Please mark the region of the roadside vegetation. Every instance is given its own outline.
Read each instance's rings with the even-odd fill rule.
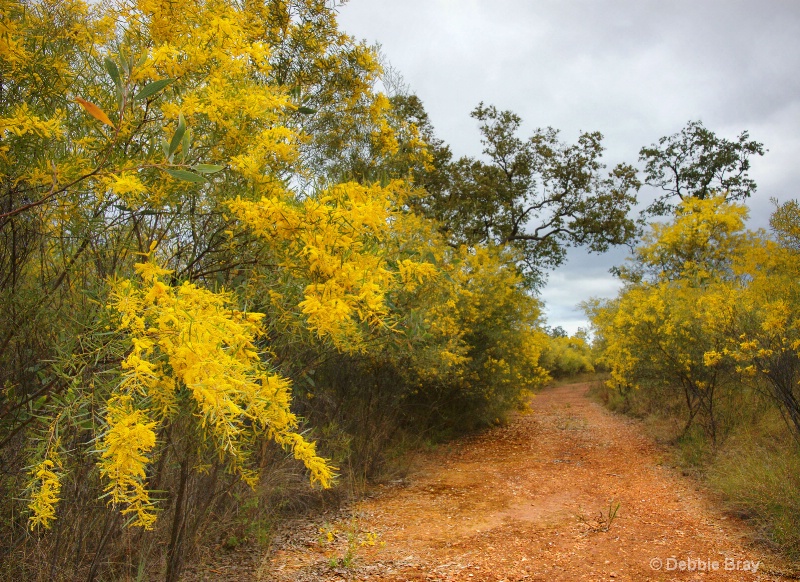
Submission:
[[[609,408],[644,418],[656,436],[676,447],[676,458],[683,469],[697,474],[723,495],[730,509],[753,524],[757,537],[795,559],[800,558],[800,390],[800,297],[797,286],[800,245],[798,204],[794,201],[776,205],[769,231],[748,231],[743,224],[748,212],[743,205],[717,194],[704,197],[686,196],[668,222],[654,224],[625,267],[618,269],[625,286],[615,299],[589,302],[586,307],[594,326],[598,364],[611,374],[601,394]]]

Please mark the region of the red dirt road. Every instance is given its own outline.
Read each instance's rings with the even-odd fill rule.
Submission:
[[[775,562],[764,549],[748,545],[744,525],[720,511],[693,480],[662,464],[664,452],[644,434],[640,423],[610,413],[587,397],[587,383],[546,389],[533,400],[530,412],[516,417],[508,426],[494,429],[428,455],[407,484],[384,488],[378,496],[359,502],[320,532],[320,525],[309,526],[304,536],[271,551],[253,578],[280,581],[342,580],[555,581],[782,580]],[[608,516],[619,503],[615,519]]]

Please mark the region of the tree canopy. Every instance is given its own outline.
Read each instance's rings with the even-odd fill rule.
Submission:
[[[633,166],[621,163],[606,173],[601,160],[604,150],[600,132],[582,133],[574,145],[561,141],[558,129],[536,129],[528,139],[519,136],[522,119],[515,113],[480,104],[470,115],[479,122],[484,159],[465,157],[453,161],[447,150],[441,158],[439,170],[445,176],[427,189],[427,196],[421,203],[426,213],[440,222],[454,244],[490,242],[515,248],[521,252],[526,273],[534,285],[542,284],[547,269],[563,264],[568,246],[584,246],[594,252],[604,252],[611,246],[629,242],[636,233],[635,222],[628,216],[640,185]]]
[[[650,215],[668,215],[675,207],[677,202],[692,197],[704,199],[715,193],[724,193],[727,200],[738,201],[746,199],[756,191],[756,184],[749,176],[750,158],[755,155],[763,156],[765,152],[763,144],[751,139],[748,132],[744,131],[733,141],[718,137],[699,121],[690,121],[679,133],[660,138],[658,143],[641,149],[639,160],[645,163],[645,184],[661,189],[664,193],[657,197],[646,210]]]

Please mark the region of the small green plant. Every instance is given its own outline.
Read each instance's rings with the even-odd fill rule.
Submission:
[[[589,532],[608,532],[612,524],[617,517],[621,504],[620,502],[616,502],[612,499],[609,503],[608,511],[599,511],[597,517],[590,519],[582,514],[577,515],[577,520],[587,526]]]
[[[621,504],[620,502],[616,502],[616,504],[613,499],[609,502],[609,506],[607,512],[600,511],[600,515],[601,531],[608,532],[613,522],[616,518]]]
[[[320,535],[317,540],[318,545],[323,545],[330,544],[334,542],[336,537],[337,529],[333,526],[327,523],[326,523],[321,527],[319,529]]]

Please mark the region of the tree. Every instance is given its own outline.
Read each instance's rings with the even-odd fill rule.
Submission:
[[[635,223],[627,216],[640,185],[634,168],[622,163],[604,176],[602,136],[599,132],[582,133],[574,145],[560,141],[558,131],[552,128],[538,129],[527,140],[517,136],[523,120],[516,114],[480,104],[470,115],[479,121],[485,160],[466,157],[447,163],[447,180],[438,191],[432,191],[422,205],[426,212],[441,222],[455,244],[488,242],[517,248],[523,253],[525,271],[533,286],[541,284],[545,269],[563,264],[568,246],[587,246],[591,251],[604,252],[611,246],[626,243],[636,234]]]
[[[740,249],[745,236],[743,232],[748,210],[743,205],[726,203],[724,196],[719,195],[705,199],[689,198],[676,207],[672,222],[651,224],[650,231],[644,234],[640,245],[634,249],[629,265],[613,269],[626,282],[638,282],[645,280],[649,282],[687,280],[698,286],[712,279],[732,278],[732,259]]]
[[[747,212],[744,206],[727,202],[720,194],[706,199],[688,198],[679,205],[671,222],[653,224],[632,258],[633,267],[618,270],[626,285],[614,301],[586,306],[604,346],[603,360],[610,368],[613,387],[640,387],[650,390],[664,390],[669,394],[679,390],[686,409],[686,431],[698,419],[713,442],[717,438],[718,424],[716,402],[720,392],[729,382],[735,366],[714,356],[724,350],[729,338],[740,280],[733,266],[733,259],[741,252],[748,238],[743,232]]]
[[[746,199],[756,191],[756,184],[749,176],[750,156],[765,154],[763,144],[750,139],[748,131],[743,131],[735,141],[719,138],[699,121],[690,121],[679,133],[660,138],[658,143],[641,149],[639,161],[645,163],[645,184],[665,191],[644,211],[651,215],[667,215],[675,209],[674,199],[684,200],[690,197],[705,199],[714,192],[725,193],[727,200],[738,201]]]
[[[770,219],[770,226],[776,240],[772,240],[763,233],[755,237],[736,255],[734,269],[746,283],[736,299],[736,317],[731,328],[729,343],[718,358],[730,357],[735,361],[742,373],[760,380],[752,383],[772,399],[800,444],[800,321],[800,291],[796,283],[800,275],[800,254],[797,235],[800,230],[800,217],[797,200],[791,200],[779,205],[775,200],[776,209]]]
[[[790,200],[780,205],[776,199],[771,200],[776,205],[776,209],[770,219],[770,225],[773,232],[782,246],[792,249],[796,251],[800,251],[800,202],[797,200]]]

